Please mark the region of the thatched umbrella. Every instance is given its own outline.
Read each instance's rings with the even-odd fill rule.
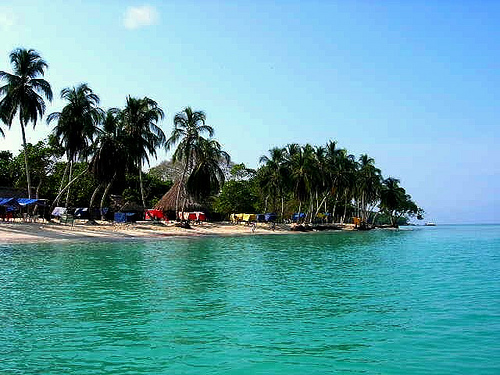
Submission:
[[[178,179],[171,188],[158,202],[155,206],[154,209],[160,210],[164,212],[171,211],[175,212],[176,208],[176,202],[179,195],[179,203],[180,205],[179,210],[182,206],[182,204],[185,200],[184,211],[194,211],[201,210],[203,206],[198,202],[190,195],[186,191],[185,186],[182,184],[180,179]]]

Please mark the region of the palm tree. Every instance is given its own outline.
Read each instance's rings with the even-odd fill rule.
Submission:
[[[378,199],[381,185],[381,173],[380,169],[376,168],[374,159],[365,154],[364,154],[359,157],[358,166],[359,166],[357,176],[357,200],[359,212],[362,222],[367,223],[371,209],[374,208]]]
[[[406,194],[405,189],[399,186],[399,180],[395,178],[389,177],[382,182],[382,187],[380,193],[380,206],[390,217],[392,227],[397,225],[395,218],[395,214],[404,204],[406,200]]]
[[[198,141],[196,160],[194,167],[187,180],[186,187],[188,192],[198,199],[203,200],[210,196],[211,194],[219,192],[225,180],[224,169],[220,166],[225,163],[226,167],[230,162],[230,157],[228,153],[223,151],[219,142],[213,139],[205,139],[200,137]]]
[[[129,161],[126,148],[126,140],[122,124],[120,120],[120,111],[115,108],[107,110],[102,123],[102,128],[98,133],[96,150],[89,165],[89,170],[94,176],[99,183],[92,195],[89,206],[90,214],[92,214],[93,203],[100,188],[106,186],[101,199],[100,207],[102,212],[105,200],[113,183],[119,175],[124,175]]]
[[[180,178],[181,186],[178,190],[176,201],[176,213],[178,212],[181,189],[184,189],[185,181],[188,171],[192,171],[197,156],[200,152],[199,148],[201,144],[200,139],[206,133],[211,138],[214,133],[214,129],[210,126],[206,124],[206,116],[204,112],[200,111],[192,111],[191,107],[186,107],[183,111],[176,114],[174,118],[174,128],[169,139],[166,141],[166,150],[168,150],[178,143],[177,147],[173,155],[172,159],[174,163],[181,162],[185,165]]]
[[[314,165],[315,161],[314,156],[314,148],[309,145],[302,147],[296,144],[287,145],[287,161],[290,172],[290,176],[293,186],[294,195],[299,202],[298,213],[300,215],[303,202],[307,199],[312,187],[314,175]]]
[[[0,119],[10,128],[13,120],[18,111],[22,136],[28,192],[28,197],[31,198],[31,182],[29,170],[28,157],[26,150],[26,139],[25,128],[30,121],[35,128],[38,118],[43,116],[46,107],[44,100],[52,101],[52,92],[50,84],[42,78],[48,65],[41,57],[39,53],[32,49],[18,48],[11,52],[10,57],[11,64],[13,65],[13,74],[2,71],[0,71],[0,80],[7,81],[6,85],[0,87],[0,93],[3,97],[0,102]]]
[[[343,198],[344,211],[340,221],[342,225],[345,221],[348,206],[352,200],[354,194],[356,181],[357,164],[355,160],[355,156],[351,154],[348,154],[346,149],[341,149],[337,156],[337,160],[336,167],[334,171],[336,186],[339,196]],[[332,211],[332,216],[335,216],[335,205]]]
[[[339,163],[339,155],[341,151],[337,146],[337,141],[329,141],[324,148],[324,154],[322,154],[322,164],[324,164],[323,168],[322,173],[324,177],[324,192],[323,203],[329,195],[333,197],[333,207],[332,211],[335,212],[336,205],[339,192],[337,184],[338,178],[337,174]],[[326,210],[326,202],[325,204],[325,212]]]
[[[267,196],[271,195],[273,202],[273,210],[276,210],[276,197],[280,196],[281,202],[281,216],[283,219],[284,209],[284,192],[288,175],[285,165],[285,151],[283,148],[273,147],[269,152],[269,157],[265,155],[260,157],[259,162],[264,165],[261,167],[259,175],[260,185],[265,192]]]
[[[128,96],[126,106],[121,113],[121,120],[123,123],[123,129],[127,138],[126,143],[127,150],[139,172],[139,177],[142,203],[143,207],[146,207],[142,179],[142,167],[143,161],[149,163],[149,155],[156,157],[156,149],[164,145],[166,140],[164,131],[156,124],[164,118],[164,112],[155,101],[149,98],[145,97],[141,99],[133,98]]]
[[[100,101],[98,96],[89,88],[87,84],[82,84],[76,87],[62,89],[60,97],[68,102],[61,112],[55,112],[50,114],[47,118],[47,124],[57,120],[57,123],[53,130],[53,133],[65,150],[67,158],[67,166],[62,179],[59,191],[61,190],[69,168],[68,181],[72,180],[72,167],[74,162],[80,158],[86,158],[90,153],[90,148],[97,130],[97,127],[103,115],[103,111],[98,106]],[[69,192],[68,188],[66,199],[66,208],[68,204]]]
[[[313,147],[313,154],[314,160],[312,173],[313,175],[313,189],[311,192],[311,207],[316,207],[311,210],[311,220],[316,218],[323,204],[331,193],[330,185],[331,185],[329,173],[329,167],[327,161],[327,148],[322,146]]]

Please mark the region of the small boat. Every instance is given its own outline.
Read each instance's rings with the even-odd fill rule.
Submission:
[[[432,222],[429,222],[425,223],[425,226],[436,226],[436,224]]]

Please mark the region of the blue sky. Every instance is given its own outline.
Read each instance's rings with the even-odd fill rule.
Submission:
[[[216,128],[216,136],[235,161],[256,167],[260,156],[272,147],[294,142],[318,145],[334,140],[354,154],[369,153],[386,176],[396,177],[427,213],[427,220],[443,223],[500,222],[500,160],[498,123],[500,116],[500,54],[497,49],[500,38],[500,3],[493,1],[387,1],[201,1],[140,2],[112,1],[17,1],[0,3],[0,70],[11,71],[8,55],[12,49],[21,46],[38,50],[49,64],[47,76],[57,97],[62,88],[86,81],[101,98],[103,107],[122,107],[127,95],[152,97],[167,113],[162,126],[167,135],[171,132],[173,115],[187,106],[206,112],[208,123]],[[15,124],[0,142],[0,149],[19,150],[21,144],[19,127]],[[27,134],[32,143],[47,136],[50,129],[43,121]],[[57,98],[47,109],[47,113],[59,110],[63,103]],[[160,152],[158,162],[169,156]]]

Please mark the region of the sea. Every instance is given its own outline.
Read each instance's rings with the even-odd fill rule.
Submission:
[[[263,235],[113,242],[53,243],[14,245],[0,244],[0,374],[347,374],[500,374],[500,225],[439,225],[435,227],[404,227],[399,230],[376,230],[365,232],[324,232],[282,235]]]

